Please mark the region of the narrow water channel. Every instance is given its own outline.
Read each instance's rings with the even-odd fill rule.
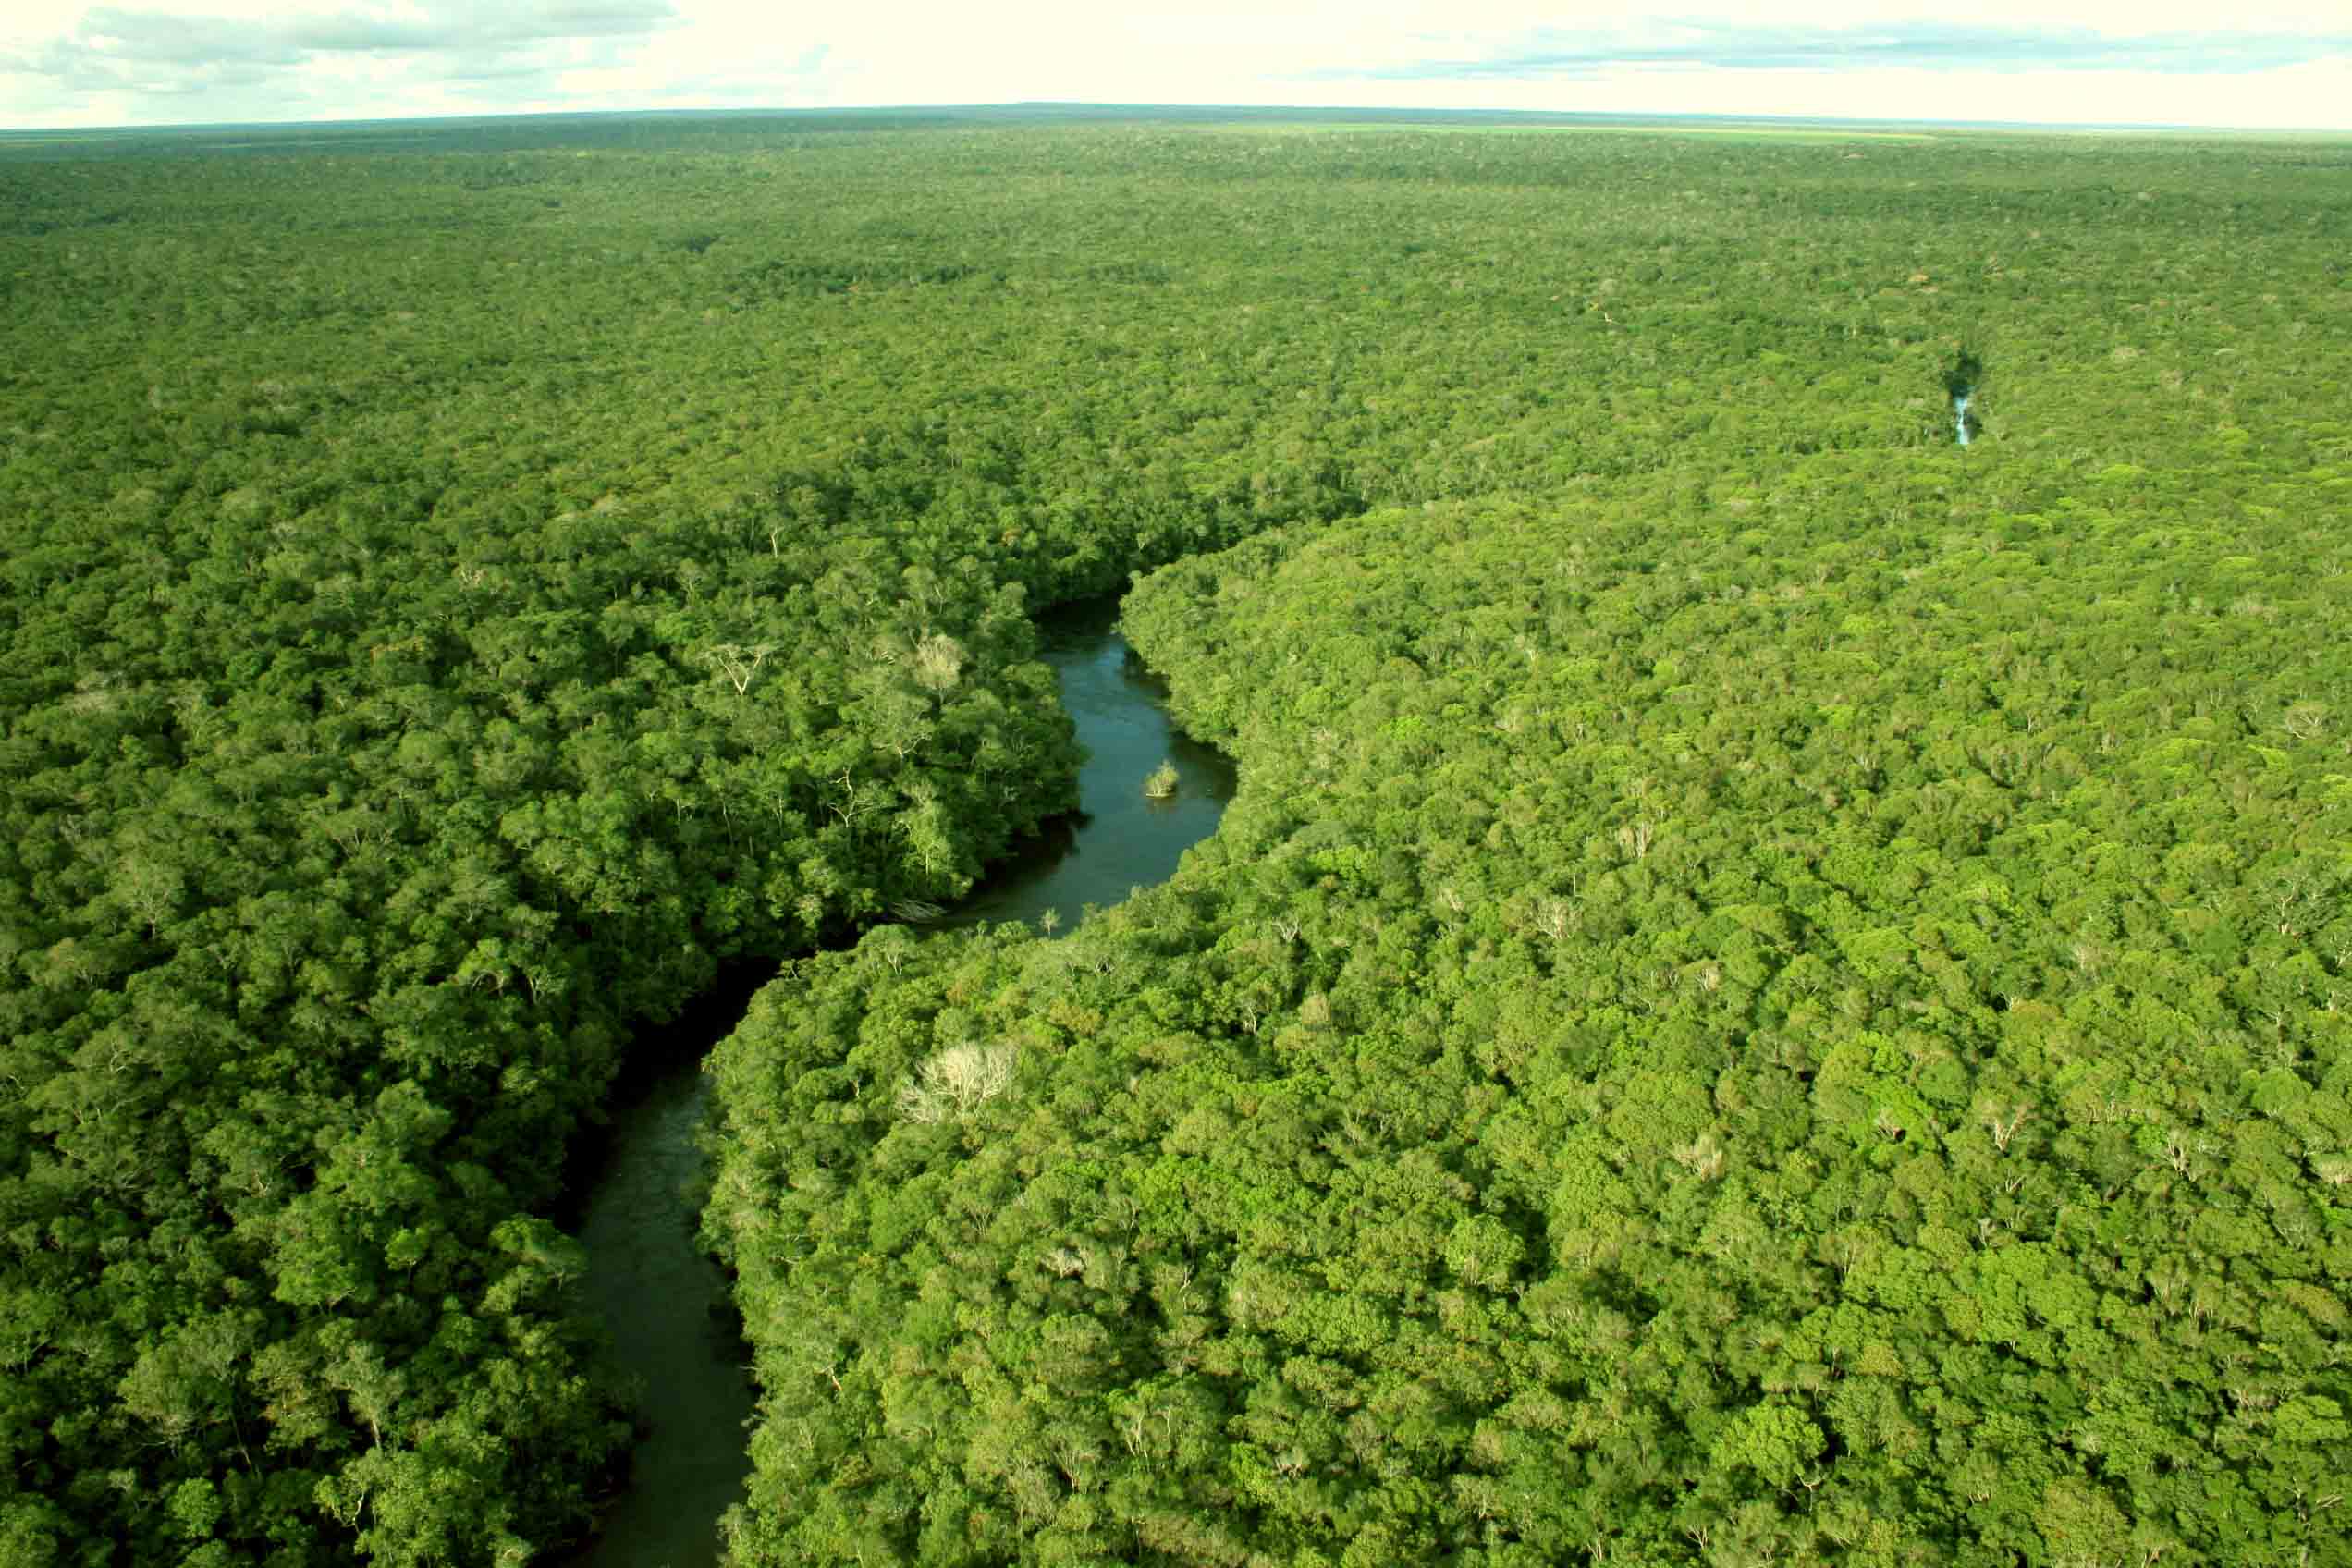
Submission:
[[[1059,824],[1010,861],[946,917],[947,924],[1038,920],[1050,909],[1060,930],[1068,931],[1087,906],[1107,907],[1173,874],[1184,850],[1213,831],[1233,794],[1236,772],[1226,756],[1176,731],[1163,705],[1164,690],[1115,630],[1119,601],[1100,598],[1060,608],[1040,619],[1041,656],[1056,672],[1062,702],[1088,754],[1080,775],[1081,815]],[[1154,800],[1144,795],[1143,781],[1165,761],[1174,766],[1179,778],[1173,796]]]
[[[1952,410],[1956,445],[1966,447],[1980,428],[1980,423],[1972,410],[1972,404],[1978,400],[1986,373],[1985,362],[1974,350],[1963,349],[1943,373],[1943,384]]]
[[[753,1393],[723,1272],[692,1244],[703,1160],[693,1136],[707,1116],[707,1084],[699,1066],[713,1046],[734,1027],[765,976],[739,974],[717,986],[659,1039],[642,1041],[633,1057],[643,1067],[621,1088],[577,1226],[591,1258],[586,1304],[610,1326],[622,1364],[643,1379],[640,1408],[646,1432],[634,1452],[630,1487],[608,1509],[599,1536],[573,1560],[591,1568],[704,1568],[720,1561],[717,1519],[741,1492]],[[1116,632],[1117,600],[1102,599],[1062,607],[1040,619],[1041,656],[1053,669],[1088,758],[1079,778],[1084,811],[1024,847],[939,924],[1023,921],[1069,931],[1088,906],[1105,907],[1172,874],[1184,850],[1213,830],[1236,786],[1228,759],[1176,732],[1162,704],[1163,690]],[[1165,761],[1177,770],[1174,794],[1147,799],[1142,784]]]

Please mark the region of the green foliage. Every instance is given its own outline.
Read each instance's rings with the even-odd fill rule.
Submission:
[[[1366,1561],[2352,1562],[2337,1503],[2348,1270],[2341,1207],[2352,810],[2331,697],[2345,682],[2344,432],[2246,366],[2228,395],[2267,404],[2264,459],[2240,459],[2178,386],[2123,423],[2041,377],[2138,375],[2136,356],[2046,364],[2074,325],[1987,274],[1969,284],[1966,337],[2002,399],[1982,443],[1735,439],[1739,379],[1703,327],[1676,343],[1715,420],[1677,447],[1552,410],[1579,472],[1265,534],[1145,578],[1125,620],[1190,726],[1237,755],[1243,793],[1182,875],[1046,945],[1009,932],[864,947],[790,971],[720,1051],[723,1171],[706,1232],[734,1260],[765,1390],[757,1477],[732,1537],[741,1562]],[[1816,183],[1738,240],[1778,270],[1819,244],[1903,286],[1939,228],[1877,188],[1874,228]],[[1018,1047],[1021,1092],[951,1125],[909,1119],[900,1095],[937,1052],[967,1039]],[[1767,416],[1837,431],[1871,340],[1824,333]],[[1678,259],[1650,279],[1687,323],[1726,276]],[[1980,199],[2028,210],[2064,176],[2020,157]],[[1960,349],[1923,334],[1913,365],[1930,410]],[[1642,410],[1661,384],[1595,365],[1580,382]],[[2242,230],[2245,264],[2276,280],[2283,239]],[[1579,262],[1641,278],[1603,236]],[[2086,239],[2076,286],[2116,279]],[[1599,169],[1580,216],[1607,209],[1615,188]]]
[[[726,1128],[705,1233],[734,1262],[766,1401],[733,1550],[742,1562],[2141,1561],[2345,1564],[2346,1416],[2347,813],[2340,148],[1958,136],[1899,144],[1217,132],[1157,124],[922,129],[718,124],[435,133],[366,146],[10,160],[0,254],[0,1555],[8,1561],[512,1562],[585,1529],[627,1433],[574,1293],[585,1260],[547,1219],[632,1029],[671,1015],[724,962],[844,942],[895,906],[947,902],[1070,796],[1073,756],[1028,615],[1152,568],[1128,619],[1192,727],[1241,759],[1244,795],[1182,876],[1054,942],[885,930],[790,969],[717,1059]],[[1966,369],[1981,439],[1951,446],[1949,385]]]
[[[1711,1446],[1710,1457],[1719,1467],[1746,1467],[1769,1488],[1786,1489],[1800,1479],[1820,1453],[1825,1440],[1821,1430],[1800,1408],[1767,1403],[1744,1410],[1723,1428]]]

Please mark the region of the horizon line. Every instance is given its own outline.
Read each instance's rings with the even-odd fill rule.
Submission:
[[[852,104],[545,109],[263,120],[182,121],[69,127],[0,127],[0,138],[41,141],[214,131],[285,130],[411,125],[423,127],[637,118],[808,118],[910,115],[984,116],[1027,111],[1084,111],[1104,117],[1172,116],[1344,121],[1359,116],[1399,121],[1513,121],[1536,124],[1661,124],[1701,122],[1721,125],[2095,133],[2129,132],[2201,133],[2279,137],[2352,137],[2352,127],[2268,127],[2190,122],[2119,120],[2069,121],[1739,114],[1697,110],[1600,110],[1226,104],[1210,102],[1132,103],[1113,101],[1036,99],[983,102]]]

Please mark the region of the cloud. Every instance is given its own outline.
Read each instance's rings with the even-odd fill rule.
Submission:
[[[784,107],[1078,100],[1100,102],[1561,109],[1591,111],[2342,126],[2352,100],[2352,43],[2343,0],[2235,0],[2225,13],[2175,0],[1972,0],[1946,20],[1940,0],[1786,0],[1770,27],[1723,0],[1673,0],[1664,15],[1637,0],[896,0],[827,9],[760,0],[0,0],[0,122],[57,126],[319,119],[645,107]]]
[[[1308,80],[1415,80],[1596,77],[1629,67],[1702,67],[1736,70],[1918,69],[1936,71],[2117,71],[2209,75],[2273,70],[2352,54],[2352,32],[2180,31],[2126,33],[2086,28],[2042,29],[1913,20],[1871,25],[1770,27],[1697,21],[1581,31],[1545,28],[1476,42],[1473,50],[1367,67],[1341,67],[1305,73]]]
[[[676,17],[670,0],[528,0],[494,9],[435,0],[420,6],[374,6],[265,19],[109,6],[92,8],[55,48],[108,58],[157,63],[206,64],[232,58],[259,58],[288,64],[319,53],[415,53],[509,48],[550,40],[643,35]]]
[[[275,6],[256,16],[123,6],[93,6],[67,31],[0,60],[0,73],[31,84],[38,98],[106,100],[211,98],[281,118],[285,112],[324,108],[322,88],[349,87],[356,77],[378,89],[411,95],[423,85],[465,92],[469,84],[525,81],[585,63],[606,64],[677,19],[671,0],[513,0],[493,8],[460,0],[424,0],[417,4],[375,3],[290,14]]]

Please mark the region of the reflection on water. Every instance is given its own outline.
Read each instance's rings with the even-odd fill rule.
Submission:
[[[600,1535],[579,1561],[611,1568],[696,1568],[719,1562],[717,1521],[740,1496],[746,1469],[745,1424],[753,1414],[753,1390],[725,1274],[692,1241],[704,1160],[694,1139],[707,1114],[707,1081],[698,1069],[703,1055],[741,1018],[752,988],[738,982],[731,1013],[715,1029],[707,1023],[689,1040],[665,1039],[676,1053],[615,1110],[606,1161],[577,1232],[591,1256],[584,1303],[609,1328],[619,1363],[643,1382],[634,1392],[645,1436],[632,1452],[630,1487],[606,1512]]]
[[[1075,925],[1087,906],[1106,907],[1171,876],[1184,850],[1213,831],[1234,790],[1235,771],[1228,758],[1176,731],[1162,706],[1163,689],[1113,629],[1117,601],[1100,600],[1061,609],[1041,619],[1042,657],[1056,670],[1063,703],[1089,755],[1080,774],[1081,816],[1049,826],[945,918],[944,925],[1035,919],[1050,908],[1063,932]],[[1159,800],[1144,795],[1145,780],[1166,761],[1177,768],[1178,783],[1174,795]]]
[[[647,1433],[633,1452],[631,1485],[607,1511],[600,1535],[577,1560],[594,1568],[704,1568],[720,1561],[717,1519],[741,1494],[753,1393],[723,1272],[692,1243],[704,1161],[693,1136],[707,1116],[707,1081],[698,1070],[704,1054],[735,1025],[766,974],[737,974],[721,982],[672,1027],[636,1045],[631,1079],[609,1108],[613,1121],[576,1231],[591,1253],[584,1304],[610,1327],[621,1364],[644,1380],[639,1407]],[[1118,602],[1101,599],[1041,617],[1042,658],[1053,668],[1088,758],[1080,774],[1081,815],[1051,824],[938,924],[1036,920],[1050,909],[1065,932],[1092,906],[1109,906],[1173,873],[1183,850],[1213,830],[1234,790],[1235,769],[1223,756],[1176,733],[1161,706],[1162,690],[1114,631]],[[1143,781],[1165,761],[1176,766],[1180,781],[1172,798],[1146,799]]]

